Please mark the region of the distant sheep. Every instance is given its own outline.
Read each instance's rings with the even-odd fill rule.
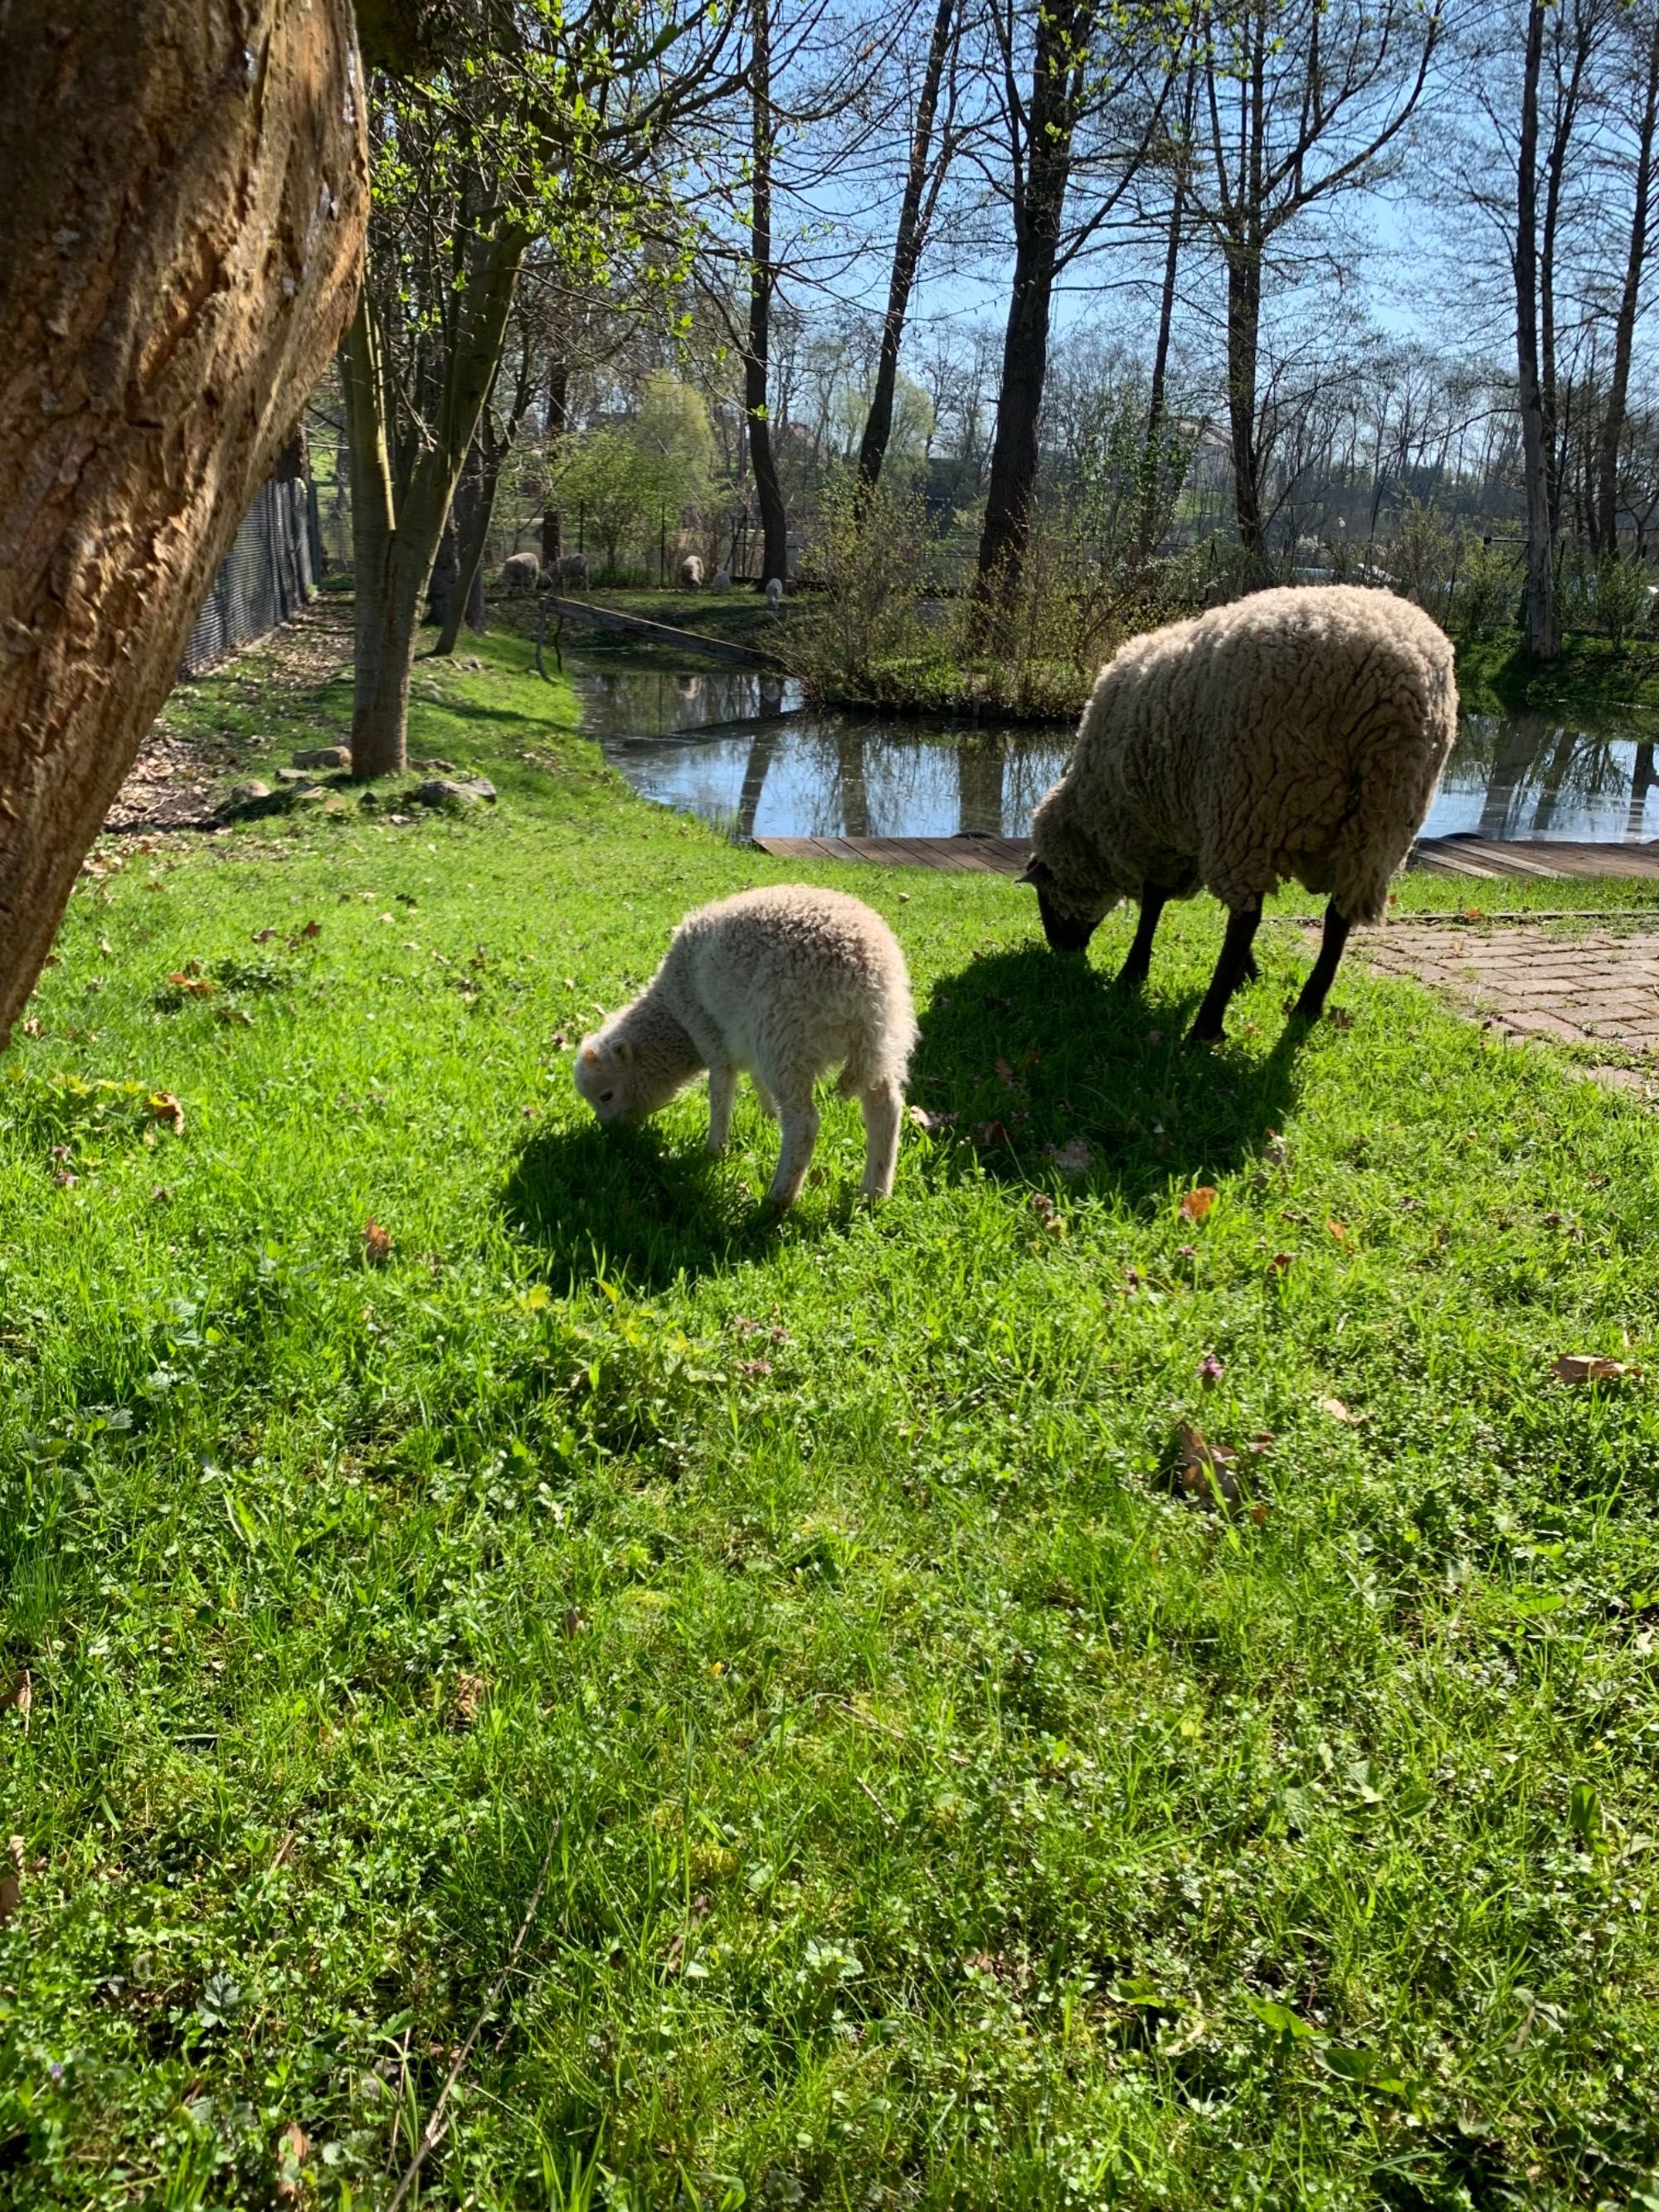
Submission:
[[[715,592],[724,592],[730,589],[732,580],[729,567],[723,566],[714,573],[709,587]]]
[[[591,578],[590,565],[586,556],[580,552],[562,554],[552,562],[549,574],[555,587],[563,584],[583,591],[590,588]]]
[[[509,556],[504,562],[501,574],[501,588],[507,596],[535,592],[540,578],[540,568],[537,555],[531,552],[520,552]]]
[[[690,555],[683,559],[679,567],[679,580],[682,588],[689,590],[701,589],[704,580],[703,564],[699,556]]]
[[[750,890],[694,911],[679,924],[660,969],[643,994],[580,1045],[575,1062],[576,1087],[602,1122],[640,1121],[656,1112],[706,1066],[709,1079],[709,1151],[720,1152],[726,1143],[738,1073],[750,1073],[763,1110],[781,1121],[781,1151],[769,1197],[781,1209],[794,1203],[807,1172],[820,1123],[812,1093],[817,1080],[840,1065],[839,1095],[859,1097],[867,1135],[863,1193],[875,1198],[891,1193],[907,1068],[917,1032],[902,950],[882,918],[856,899],[838,891],[787,884]]]
[[[1133,987],[1146,981],[1158,919],[1165,902],[1207,889],[1231,909],[1222,953],[1190,1034],[1195,1042],[1218,1039],[1232,992],[1255,972],[1252,945],[1265,896],[1287,878],[1328,896],[1321,951],[1293,1012],[1296,1021],[1319,1018],[1352,926],[1381,915],[1389,884],[1421,824],[1455,733],[1457,706],[1450,642],[1418,607],[1384,591],[1339,586],[1270,590],[1130,641],[1097,677],[1067,772],[1036,808],[1028,880],[1036,886],[1046,936],[1054,950],[1083,951],[1104,914],[1126,896],[1139,899],[1139,925],[1119,981]]]
[[[781,579],[774,576],[767,581],[765,586],[765,598],[769,611],[775,616],[780,613],[784,595],[785,586]]]

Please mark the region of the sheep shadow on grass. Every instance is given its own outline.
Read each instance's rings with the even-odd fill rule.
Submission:
[[[672,1132],[588,1124],[572,1129],[549,1129],[528,1139],[514,1163],[502,1198],[507,1220],[544,1254],[550,1274],[565,1273],[572,1285],[600,1279],[646,1289],[662,1288],[681,1275],[696,1276],[762,1254],[776,1243],[776,1219],[735,1181],[723,1164],[700,1148],[690,1151]]]
[[[970,1159],[994,1178],[1109,1193],[1134,1206],[1161,1200],[1173,1181],[1202,1182],[1235,1170],[1259,1152],[1294,1102],[1296,1040],[1280,1010],[1283,979],[1270,975],[1235,998],[1228,1041],[1216,1048],[1186,1048],[1182,1042],[1200,993],[1121,990],[1108,969],[1033,944],[979,957],[934,984],[911,1068],[910,1103],[928,1114],[952,1115],[936,1132],[945,1176],[966,1171]],[[1277,1039],[1266,1059],[1244,1025],[1253,1021]]]

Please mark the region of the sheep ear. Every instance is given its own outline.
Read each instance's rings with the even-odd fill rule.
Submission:
[[[1020,883],[1042,888],[1051,886],[1054,879],[1047,863],[1033,854],[1024,871],[1017,879]]]
[[[618,1038],[614,1042],[611,1048],[614,1058],[620,1063],[626,1063],[631,1059],[631,1047],[627,1038]]]

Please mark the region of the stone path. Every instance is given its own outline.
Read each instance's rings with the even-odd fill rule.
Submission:
[[[1414,979],[1443,992],[1462,1012],[1494,1024],[1510,1036],[1540,1038],[1638,1056],[1659,1055],[1659,929],[1604,925],[1571,933],[1537,921],[1505,923],[1487,928],[1393,921],[1357,940],[1356,950],[1382,973]],[[1592,1071],[1603,1080],[1649,1095],[1659,1091],[1659,1073],[1606,1063]]]

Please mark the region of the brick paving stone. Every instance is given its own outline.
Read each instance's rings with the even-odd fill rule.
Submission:
[[[1359,940],[1364,955],[1382,973],[1418,980],[1444,994],[1462,1012],[1496,1024],[1512,1034],[1659,1055],[1659,941],[1651,932],[1606,929],[1567,938],[1547,924],[1517,924],[1479,935],[1443,927],[1394,923]],[[1650,1077],[1645,1071],[1611,1068],[1597,1071],[1619,1087],[1647,1092]]]

